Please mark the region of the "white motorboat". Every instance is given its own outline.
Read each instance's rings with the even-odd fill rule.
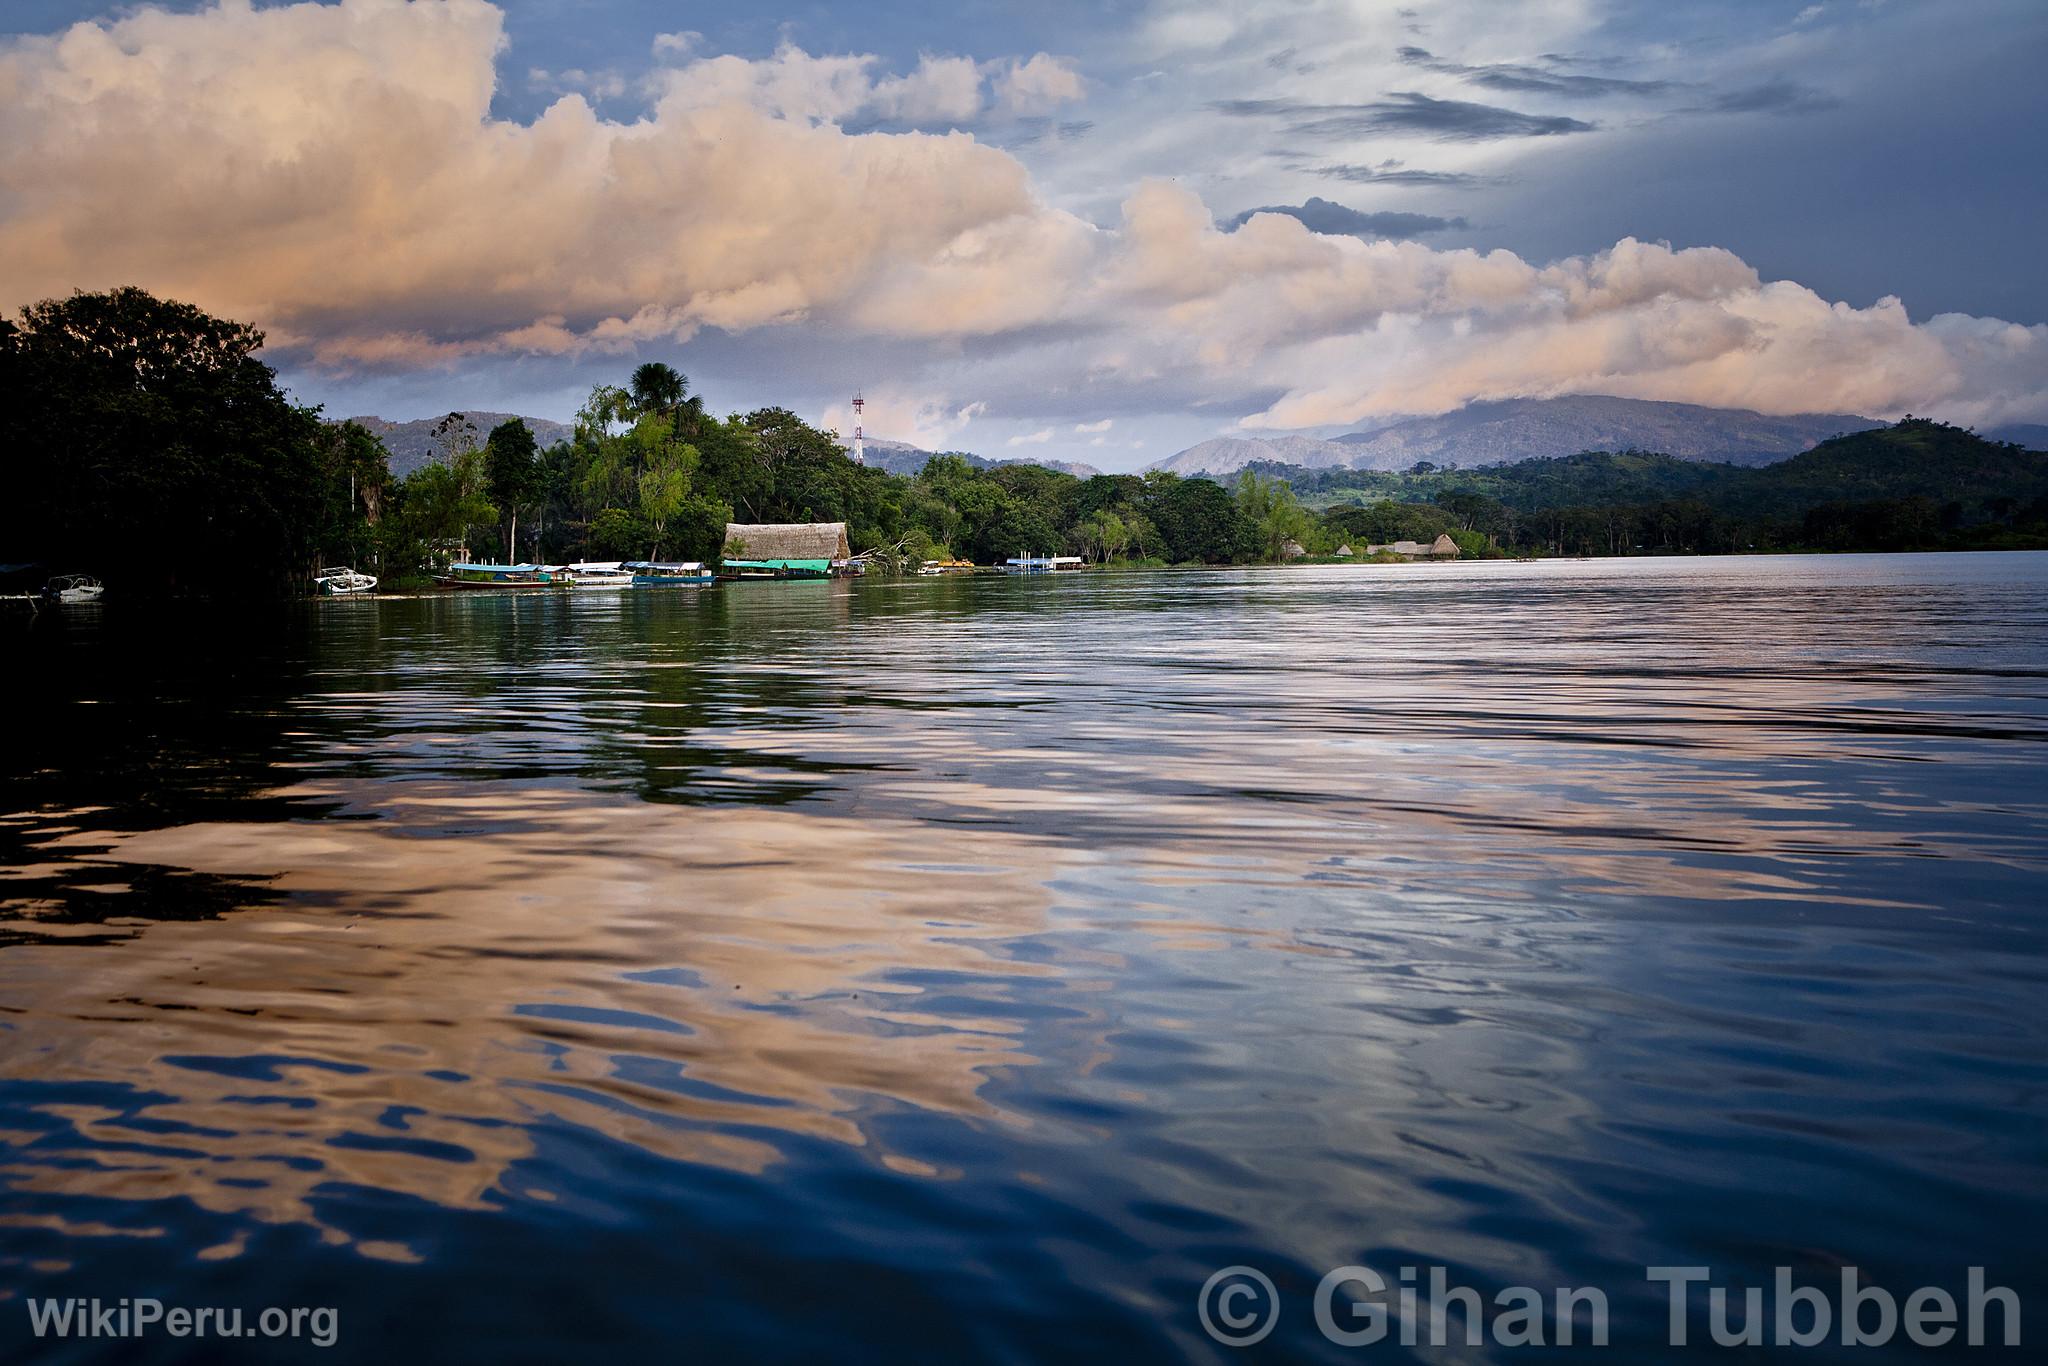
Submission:
[[[81,604],[98,602],[104,594],[104,588],[100,580],[88,575],[64,575],[51,579],[44,589],[45,596],[61,604]]]
[[[315,584],[323,595],[335,596],[365,593],[375,590],[379,580],[374,576],[358,572],[348,566],[322,568],[315,577]]]
[[[566,566],[572,586],[579,588],[630,588],[633,584],[635,574],[618,561],[604,562],[585,561],[572,563]]]

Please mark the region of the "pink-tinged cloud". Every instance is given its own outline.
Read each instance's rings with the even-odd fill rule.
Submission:
[[[1220,401],[1257,426],[1316,426],[1381,414],[1443,411],[1475,398],[1597,392],[1784,411],[1931,412],[1977,421],[2048,411],[2048,329],[1949,314],[1915,325],[1897,299],[1853,309],[1791,282],[1767,282],[1731,252],[1624,240],[1601,252],[1540,266],[1511,254],[1317,235],[1286,215],[1260,214],[1228,232],[1190,191],[1162,182],[1134,186],[1118,223],[1102,228],[1049,206],[1020,161],[964,132],[846,132],[842,119],[956,122],[1006,101],[1062,102],[1085,93],[1073,69],[1044,56],[1007,64],[928,56],[907,76],[890,76],[870,57],[699,58],[665,70],[652,111],[631,123],[602,118],[578,95],[565,96],[528,124],[490,114],[503,16],[484,0],[345,0],[257,10],[238,2],[183,16],[149,10],[0,48],[0,304],[131,282],[266,326],[281,354],[336,371],[434,365],[490,354],[562,355],[795,325],[847,340],[906,338],[923,346],[931,373],[900,378],[933,412],[958,412],[962,392],[1088,392],[1093,402],[1142,385],[1155,401]]]

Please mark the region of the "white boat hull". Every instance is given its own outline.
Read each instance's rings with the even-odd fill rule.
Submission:
[[[377,586],[378,580],[375,576],[344,568],[337,567],[316,575],[315,582],[323,595],[334,596],[357,595],[372,592]]]

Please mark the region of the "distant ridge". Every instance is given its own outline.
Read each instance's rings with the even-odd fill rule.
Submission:
[[[976,469],[987,469],[1009,464],[1035,465],[1085,478],[1100,474],[1101,470],[1081,462],[1024,457],[996,460],[963,451],[936,452],[899,441],[870,437],[865,440],[866,460],[868,465],[899,475],[916,475],[935,454],[956,455]]]
[[[2034,423],[2018,423],[1999,426],[1981,433],[1986,439],[2010,442],[2034,451],[2048,451],[2048,424]]]
[[[393,475],[401,478],[440,456],[443,451],[432,431],[448,414],[397,423],[375,416],[361,416],[345,419],[363,426],[381,439],[390,455],[389,464]],[[533,432],[538,446],[543,449],[573,436],[574,430],[571,425],[525,416],[524,421]],[[515,414],[472,410],[462,414],[475,428],[475,438],[480,446],[494,427],[520,416]]]
[[[1686,460],[1755,466],[1785,460],[1831,437],[1883,426],[1875,419],[1845,414],[1764,415],[1753,411],[1602,396],[1575,396],[1551,399],[1517,399],[1469,404],[1451,414],[1406,420],[1326,440],[1299,436],[1215,438],[1149,466],[1184,474],[1228,474],[1258,462],[1385,471],[1405,470],[1420,462],[1465,467],[1506,464],[1594,450],[1648,449]]]

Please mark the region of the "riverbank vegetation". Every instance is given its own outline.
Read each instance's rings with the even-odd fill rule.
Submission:
[[[0,374],[25,426],[0,512],[0,560],[95,572],[123,591],[284,593],[304,589],[321,564],[353,563],[398,586],[451,559],[715,558],[726,522],[846,521],[852,545],[885,572],[935,558],[992,563],[1020,553],[1074,553],[1093,563],[1221,564],[1365,554],[1368,545],[1449,535],[1466,556],[2048,546],[2048,457],[1925,419],[1840,438],[1776,466],[1737,469],[1630,450],[1459,471],[1422,464],[1399,474],[1255,466],[1227,484],[1162,472],[1081,477],[1027,463],[978,468],[956,455],[938,455],[908,478],[853,463],[832,434],[777,406],[717,418],[678,370],[656,361],[590,393],[567,440],[542,448],[521,420],[480,431],[456,413],[436,427],[437,458],[399,479],[376,435],[291,401],[258,355],[263,333],[130,288],[43,302],[0,324]]]

